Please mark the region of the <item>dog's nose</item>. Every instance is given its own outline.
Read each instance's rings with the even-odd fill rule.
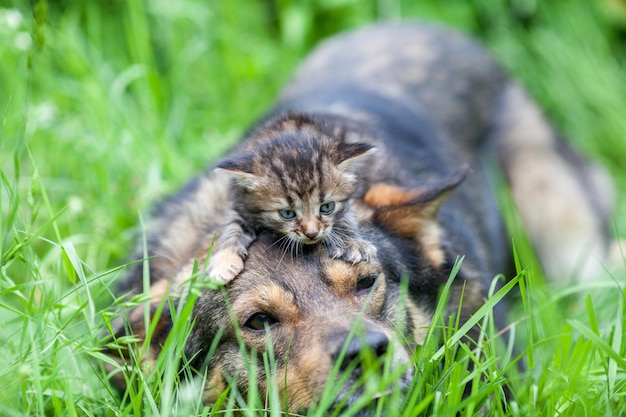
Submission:
[[[350,365],[356,361],[357,366],[354,372],[361,374],[361,365],[362,355],[364,350],[368,349],[374,358],[380,358],[387,352],[389,344],[389,339],[384,333],[376,331],[368,331],[363,337],[353,336],[345,348],[345,353],[341,359],[340,370],[345,371]],[[344,347],[342,343],[332,355],[333,361],[336,362],[340,359]]]

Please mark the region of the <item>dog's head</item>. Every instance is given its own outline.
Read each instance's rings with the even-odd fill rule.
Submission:
[[[414,346],[422,343],[431,321],[439,287],[448,279],[449,264],[443,261],[436,212],[448,192],[460,182],[462,175],[423,190],[409,190],[383,184],[371,188],[357,206],[361,223],[360,235],[377,246],[376,258],[354,264],[331,258],[323,245],[304,247],[305,252],[294,258],[282,251],[272,235],[261,233],[250,248],[244,272],[220,290],[206,288],[196,301],[193,314],[194,322],[185,350],[193,368],[206,373],[205,397],[208,403],[218,403],[223,393],[236,388],[245,399],[252,383],[262,398],[268,398],[271,390],[279,395],[284,408],[292,412],[305,412],[331,388],[334,401],[330,408],[348,407],[358,401],[373,400],[389,392],[390,384],[399,389],[407,387],[414,373],[411,357]],[[157,277],[150,290],[155,304],[164,296],[169,285],[167,277]],[[129,315],[130,326],[141,340],[143,309],[139,309]],[[165,322],[162,333],[151,338],[151,357],[158,355],[169,328]],[[398,376],[389,382],[369,383],[389,374]],[[168,322],[170,316],[163,314],[159,320]]]
[[[378,246],[377,258],[355,264],[331,258],[323,246],[313,247],[295,259],[284,253],[272,235],[260,235],[250,249],[244,272],[225,287],[224,291],[206,290],[197,301],[194,315],[197,321],[187,344],[187,354],[196,358],[195,365],[200,368],[207,366],[208,374],[205,394],[208,402],[215,403],[228,386],[236,386],[245,398],[251,379],[264,398],[272,388],[278,392],[286,408],[294,412],[305,412],[329,387],[335,387],[333,407],[349,406],[365,395],[375,398],[385,393],[389,387],[381,387],[369,392],[360,384],[383,374],[382,366],[399,376],[394,382],[395,387],[406,388],[413,374],[410,358],[414,346],[422,343],[431,319],[439,285],[448,278],[440,247],[436,213],[447,192],[461,182],[462,174],[426,190],[408,190],[386,185],[373,186],[359,206],[362,223],[361,235]],[[270,374],[262,358],[269,354],[275,368]],[[208,359],[205,354],[212,347],[218,346]],[[404,297],[410,289],[413,297]],[[405,277],[407,291],[402,290]]]
[[[195,308],[196,324],[188,341],[187,353],[196,357],[198,366],[204,361],[209,370],[205,393],[207,401],[214,404],[227,386],[235,386],[245,397],[251,380],[255,381],[262,396],[266,396],[269,389],[276,389],[287,409],[297,412],[306,411],[328,387],[335,387],[335,406],[348,406],[364,394],[363,380],[367,371],[379,376],[383,366],[400,375],[396,383],[407,385],[413,372],[409,359],[411,347],[422,341],[424,328],[430,320],[428,311],[421,311],[413,301],[400,301],[401,283],[387,279],[383,264],[375,260],[353,264],[330,258],[322,245],[295,259],[286,256],[274,245],[271,237],[262,235],[250,249],[245,271],[228,285],[224,291],[206,290],[197,301]],[[275,367],[271,375],[267,374],[267,364],[261,359],[269,353]],[[218,336],[220,340],[210,359],[201,354],[210,350]],[[374,397],[385,392],[369,392]]]

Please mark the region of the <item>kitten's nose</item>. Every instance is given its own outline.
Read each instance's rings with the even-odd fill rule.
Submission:
[[[312,230],[306,230],[304,233],[306,237],[310,239],[314,239],[318,236],[319,232],[319,231],[315,229],[310,229]]]

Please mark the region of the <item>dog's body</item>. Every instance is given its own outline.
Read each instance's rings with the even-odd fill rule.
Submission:
[[[303,64],[261,127],[288,113],[304,114],[326,127],[346,135],[346,140],[371,143],[378,149],[368,168],[361,173],[357,208],[363,236],[377,246],[377,258],[354,265],[330,258],[323,249],[311,248],[294,258],[279,251],[270,234],[263,234],[251,245],[243,273],[221,291],[205,290],[194,307],[195,324],[185,350],[197,368],[208,367],[207,400],[213,403],[231,381],[244,392],[249,378],[240,351],[236,327],[248,351],[266,351],[266,331],[270,333],[278,370],[273,378],[291,411],[305,411],[320,395],[357,321],[362,338],[349,343],[345,355],[351,360],[366,346],[378,356],[391,349],[391,367],[401,371],[404,383],[411,379],[409,360],[411,347],[422,342],[441,288],[458,256],[465,258],[453,286],[451,308],[455,310],[463,290],[462,319],[467,319],[483,302],[492,279],[510,267],[510,244],[481,160],[498,155],[521,214],[549,272],[566,272],[569,258],[584,249],[599,256],[603,253],[611,201],[610,186],[600,171],[573,153],[556,135],[536,107],[481,47],[459,34],[426,24],[382,24],[334,38],[321,45]],[[162,206],[149,235],[151,293],[157,304],[168,288],[179,285],[192,274],[194,257],[203,265],[215,234],[226,221],[223,208],[229,204],[231,181],[211,171],[198,178]],[[141,291],[142,268],[135,268],[125,288]],[[262,396],[268,387],[262,362],[257,375]],[[409,300],[400,301],[402,277],[408,277]],[[254,150],[255,142],[244,140],[234,152]],[[221,337],[213,357],[205,357],[217,334]],[[357,396],[340,390],[338,399],[352,402]],[[401,343],[395,332],[400,328],[408,338]],[[164,324],[160,340],[166,337],[169,327]]]

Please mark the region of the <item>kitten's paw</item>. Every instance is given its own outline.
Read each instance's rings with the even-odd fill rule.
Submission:
[[[232,251],[222,250],[213,253],[210,258],[207,273],[209,277],[224,283],[227,283],[231,281],[244,270],[244,261],[243,257]]]
[[[329,252],[330,256],[336,259],[340,259],[354,264],[372,259],[376,256],[377,250],[373,244],[364,240],[359,239],[346,242],[344,242],[344,246],[340,247],[337,246],[329,247]]]

